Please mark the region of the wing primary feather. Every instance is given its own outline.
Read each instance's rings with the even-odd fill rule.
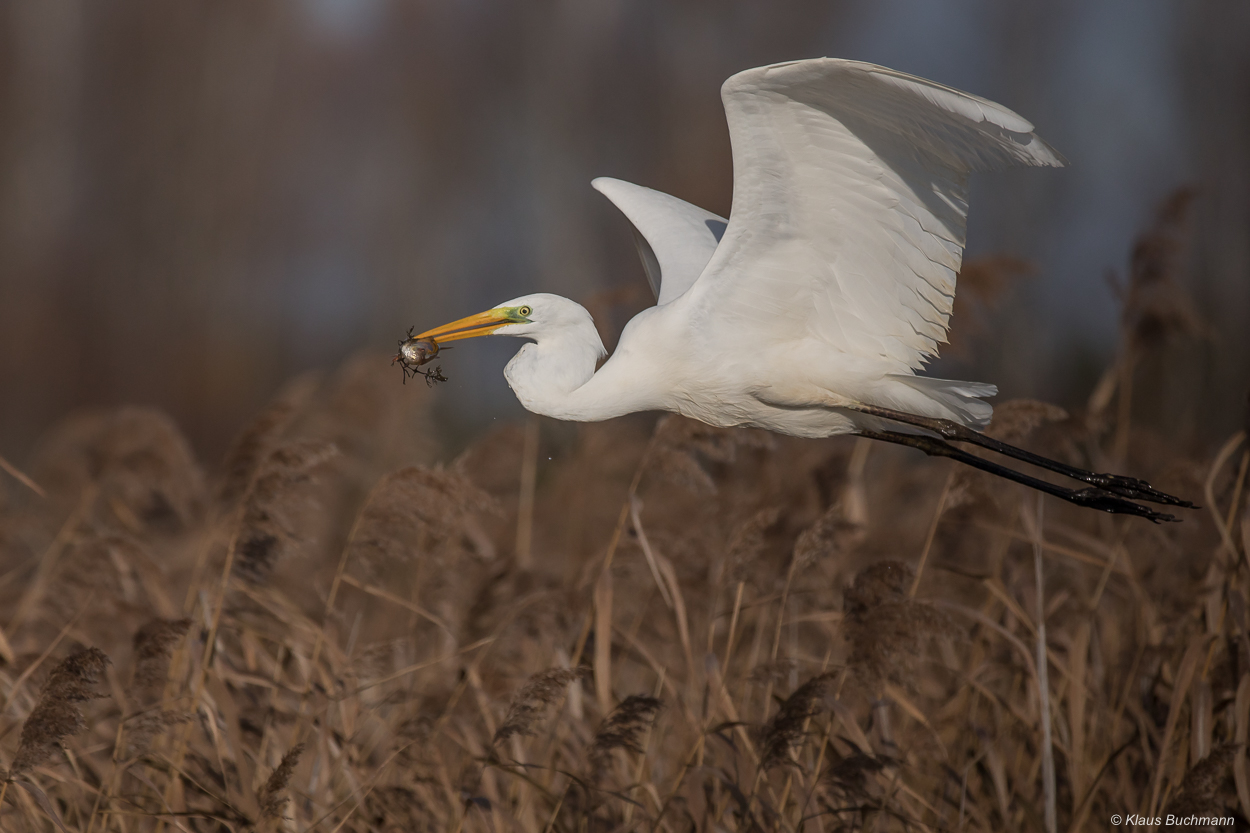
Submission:
[[[878,364],[883,373],[914,374],[945,340],[965,242],[969,174],[1015,166],[1062,166],[1063,159],[1033,132],[1032,124],[1006,107],[951,88],[871,64],[825,58],[746,70],[726,80],[722,89],[733,154],[734,196],[728,228],[687,298],[702,310],[701,320],[715,318],[724,331],[770,344],[810,338],[839,354]],[[970,415],[979,419],[984,408],[973,404]],[[964,397],[952,388],[940,392]]]

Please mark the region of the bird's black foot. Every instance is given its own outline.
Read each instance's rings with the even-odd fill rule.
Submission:
[[[915,448],[931,456],[946,457],[978,469],[1046,493],[1079,506],[1113,513],[1133,515],[1146,518],[1156,523],[1178,521],[1175,517],[1130,500],[1128,495],[1095,486],[1079,489],[1065,488],[990,461],[958,448],[940,438],[920,435],[891,432],[861,431],[860,436]],[[1157,492],[1144,483],[1145,488],[1138,491],[1159,495],[1176,505],[1189,505],[1177,498]],[[1122,482],[1111,485],[1128,490]],[[1088,471],[1083,473],[1098,478]],[[1133,478],[1121,478],[1132,482]]]
[[[944,440],[972,444],[994,452],[1085,483],[1105,495],[1185,508],[1197,508],[1192,502],[1158,491],[1142,480],[1126,476],[1091,472],[1029,452],[980,433],[953,421],[918,416],[875,406],[862,405],[855,408],[860,412],[889,420],[922,428],[936,434]],[[1142,515],[1155,520],[1176,520],[1172,516],[1156,512],[1157,517]],[[1110,509],[1101,505],[1093,508],[1137,514],[1141,512],[1124,509]],[[1098,503],[1105,504],[1105,499],[1099,499]],[[1080,494],[1073,490],[1066,490],[1073,494]],[[1064,497],[1074,503],[1081,502]]]
[[[1111,513],[1128,514],[1144,517],[1154,522],[1178,522],[1177,518],[1170,514],[1161,512],[1140,504],[1135,503],[1116,494],[1093,487],[1077,490],[1066,490],[1067,495],[1051,493],[1076,505]]]
[[[1198,508],[1191,502],[1156,490],[1145,481],[1135,478],[1113,474],[1087,473],[1086,476],[1077,478],[1099,489],[1127,498],[1147,501],[1163,505],[1170,505],[1185,508]]]

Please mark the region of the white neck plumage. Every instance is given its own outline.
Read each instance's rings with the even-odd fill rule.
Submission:
[[[610,368],[607,364],[596,374],[596,365],[607,353],[589,315],[583,321],[528,336],[536,340],[524,345],[504,369],[505,377],[521,403],[528,411],[562,420],[577,421],[599,421],[653,406],[639,400],[637,388],[612,384]]]

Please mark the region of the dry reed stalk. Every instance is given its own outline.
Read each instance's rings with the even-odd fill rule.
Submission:
[[[729,672],[734,648],[738,622],[742,607],[742,600],[745,587],[745,581],[737,581],[736,588],[729,629],[726,638],[725,653],[722,665],[726,676]]]
[[[18,602],[16,609],[6,626],[9,633],[16,633],[19,627],[33,611],[43,598],[61,555],[94,503],[99,491],[93,483],[84,488],[74,508],[59,528],[51,543],[47,547],[39,560],[35,577],[27,586]]]
[[[344,577],[348,560],[365,511],[369,506],[374,496],[382,486],[382,482],[378,482],[366,497],[360,510],[356,515],[341,554],[323,611],[321,627],[318,629],[309,664],[310,668],[315,668],[319,660],[331,614],[334,609],[339,589]],[[295,741],[299,728],[298,717],[302,717],[313,683],[312,675],[310,673],[300,698],[297,717],[292,730],[291,749],[298,747]]]
[[[781,633],[794,574],[799,558],[797,548],[791,557],[777,615],[777,621],[774,631],[771,651],[769,657],[770,664],[776,664],[780,643]],[[770,675],[765,690],[760,718],[761,723],[767,721],[771,703],[774,681]]]
[[[1033,554],[1037,617],[1036,628],[1036,676],[1039,700],[1039,714],[1041,726],[1041,762],[1044,808],[1044,820],[1047,833],[1057,833],[1057,794],[1051,730],[1051,715],[1049,677],[1049,663],[1047,657],[1046,614],[1042,550],[1043,510],[1043,495],[1039,492],[1036,497],[1036,521],[1030,525],[1033,539]],[[1022,515],[1028,517],[1027,506]]]
[[[1168,766],[1172,761],[1170,755],[1172,740],[1180,714],[1196,672],[1199,661],[1205,653],[1207,637],[1200,636],[1193,639],[1186,650],[1178,670],[1163,735],[1159,746],[1160,752],[1152,783],[1149,805],[1149,816],[1156,815],[1164,796],[1162,792],[1163,783]]]
[[[531,415],[527,418],[524,439],[518,503],[515,551],[517,568],[523,570],[533,569],[532,546],[535,497],[541,424],[537,416]]]
[[[1088,752],[1087,745],[1086,709],[1089,702],[1087,674],[1091,635],[1090,619],[1083,619],[1078,625],[1068,652],[1069,660],[1068,666],[1071,682],[1067,699],[1068,709],[1068,763],[1069,777],[1074,802],[1087,791],[1086,757]],[[1098,608],[1093,604],[1090,609],[1091,614]]]
[[[666,581],[661,575],[653,550],[642,526],[640,518],[641,502],[636,496],[631,502],[631,516],[632,528],[639,541],[639,545],[655,583],[667,608],[672,611],[674,607],[673,597]]]
[[[955,474],[953,470],[946,479],[938,499],[932,520],[922,549],[920,558],[908,593],[908,597],[914,597],[919,587],[938,527],[955,479]]]
[[[613,581],[610,569],[603,569],[595,583],[593,593],[593,619],[595,630],[593,673],[596,691],[596,697],[601,714],[607,714],[612,711],[611,670],[611,644],[613,605]]]
[[[602,713],[607,714],[611,709],[611,686],[610,682],[611,664],[611,566],[630,513],[631,502],[636,493],[649,463],[658,445],[663,419],[657,426],[637,465],[606,551],[595,580],[593,596],[594,606],[591,614],[587,619],[572,656],[571,664],[578,665],[593,623],[595,630],[594,656],[595,660],[593,673],[597,699]]]
[[[631,501],[631,517],[638,541],[667,606],[673,611],[679,639],[684,652],[688,679],[693,680],[696,673],[696,668],[693,658],[686,603],[674,568],[669,559],[654,551],[647,537],[640,518],[641,502],[635,496]]]
[[[1237,510],[1241,503],[1244,487],[1246,483],[1247,474],[1250,473],[1250,448],[1243,453],[1235,481],[1233,496],[1230,502],[1228,513],[1224,522],[1225,528],[1232,529]],[[1246,540],[1243,535],[1242,546],[1246,547]]]
[[[189,694],[190,703],[198,704],[211,670],[211,664],[223,613],[230,578],[232,574],[246,508],[242,503],[234,512],[233,530],[225,555],[213,602],[202,610],[208,624],[204,648],[200,658],[198,672],[192,676],[193,684]],[[176,740],[170,757],[171,769],[180,773],[189,742],[189,723]],[[162,803],[168,808],[176,807],[176,800],[182,796],[182,778],[170,778],[162,797]],[[156,833],[162,833],[165,823],[163,818],[158,820]]]
[[[336,578],[339,584],[345,584],[355,588],[367,594],[394,604],[411,612],[424,619],[450,635],[453,631],[450,625],[436,614],[423,607],[383,589],[364,582],[342,571],[345,564],[342,560],[340,570],[336,570]],[[330,604],[336,595],[336,587],[332,582],[331,591],[327,599],[327,610],[331,609]]]
[[[1231,521],[1226,519],[1220,509],[1214,493],[1214,484],[1219,473],[1238,448],[1247,440],[1246,431],[1238,431],[1224,443],[1215,456],[1204,483],[1204,495],[1207,507],[1219,532],[1222,545],[1226,548],[1231,556],[1236,558],[1238,551],[1231,532]],[[1237,486],[1234,491],[1238,492],[1246,474],[1246,462],[1250,457],[1250,450],[1244,456],[1237,479]],[[1230,519],[1236,509],[1236,500],[1229,505],[1228,514]]]
[[[11,463],[0,454],[0,468],[9,474],[41,498],[47,498],[47,493],[32,479]]]
[[[21,687],[52,653],[59,645],[61,641],[78,622],[91,600],[90,596],[75,616],[62,627],[56,636],[36,659],[21,672],[11,687],[8,697],[0,708],[0,713],[4,712],[13,701]]]
[[[1243,752],[1234,757],[1233,766],[1236,792],[1243,815],[1250,817],[1250,777],[1248,777],[1246,755],[1247,742],[1250,737],[1250,673],[1244,673],[1241,678],[1237,687],[1234,703],[1234,745]]]

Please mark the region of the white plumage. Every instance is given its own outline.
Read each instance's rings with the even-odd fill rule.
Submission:
[[[870,64],[834,59],[815,59],[746,70],[728,79],[721,89],[733,147],[734,195],[729,221],[674,197],[619,180],[600,178],[592,183],[625,213],[637,231],[640,253],[659,302],[630,321],[613,356],[595,373],[603,349],[587,312],[569,300],[546,294],[518,297],[488,312],[421,334],[441,341],[489,333],[532,338],[507,368],[506,378],[526,408],[567,420],[599,420],[639,410],[671,410],[715,425],[750,425],[809,438],[878,427],[880,420],[854,410],[864,404],[979,426],[989,420],[992,385],[925,378],[914,375],[945,339],[964,244],[969,174],[1017,165],[1058,166],[1064,163],[1022,117],[990,101]]]
[[[1001,443],[974,430],[989,422],[994,385],[916,376],[945,339],[964,247],[969,174],[1015,166],[1063,166],[1063,162],[1022,117],[994,102],[868,63],[817,58],[748,70],[730,77],[721,88],[733,150],[734,190],[729,221],[674,197],[613,178],[593,182],[629,219],[657,302],[627,323],[614,354],[596,371],[605,352],[588,311],[570,300],[545,293],[524,296],[409,339],[397,359],[435,355],[437,342],[494,334],[530,338],[507,366],[504,375],[525,408],[563,420],[594,421],[643,410],[669,410],[718,426],[754,426],[805,438],[855,433],[951,458],[1083,506],[1163,521],[1175,518],[1132,501],[1192,506],[1131,477],[1093,473]],[[1088,488],[1067,489],[961,450],[947,441],[972,444],[1086,483]]]

